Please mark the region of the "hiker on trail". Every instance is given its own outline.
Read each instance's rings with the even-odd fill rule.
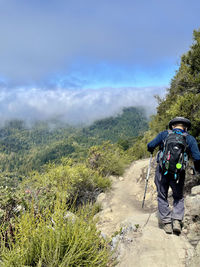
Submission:
[[[191,154],[194,162],[194,166],[196,171],[200,173],[200,153],[197,142],[194,137],[188,134],[187,130],[189,130],[191,126],[191,122],[187,119],[182,117],[176,117],[169,122],[169,129],[171,130],[166,130],[159,133],[156,138],[149,142],[147,146],[149,152],[153,153],[154,150],[158,145],[160,149],[158,153],[157,160],[158,164],[156,170],[155,178],[155,182],[157,189],[158,210],[160,219],[164,226],[163,227],[166,233],[170,234],[173,232],[179,234],[181,233],[181,228],[182,222],[184,215],[184,201],[183,192],[185,176],[185,170],[188,159],[188,154]],[[169,186],[171,187],[173,194],[173,207],[172,212],[169,206],[167,198],[168,198],[168,194]]]

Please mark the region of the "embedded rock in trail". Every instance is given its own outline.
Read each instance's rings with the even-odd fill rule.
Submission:
[[[184,222],[185,231],[189,240],[191,244],[196,245],[200,240],[200,197],[199,186],[197,186],[192,188],[192,195],[188,195],[185,200],[185,224]]]
[[[200,241],[199,241],[196,247],[194,256],[191,261],[190,267],[196,267],[200,265]]]
[[[97,227],[101,232],[103,237],[112,237],[111,246],[116,249],[116,256],[119,262],[117,266],[122,267],[135,267],[139,266],[152,267],[177,267],[188,266],[189,261],[193,255],[194,250],[192,246],[187,240],[183,232],[180,236],[172,235],[167,235],[164,230],[159,228],[158,224],[157,211],[156,190],[154,184],[154,167],[152,167],[146,197],[144,210],[141,208],[144,192],[146,171],[148,170],[149,159],[135,161],[125,173],[122,180],[112,176],[113,186],[111,191],[105,194],[101,194],[98,198],[98,202],[102,204],[103,210],[98,214],[99,220]]]

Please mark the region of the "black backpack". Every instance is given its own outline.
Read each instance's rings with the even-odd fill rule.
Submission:
[[[160,152],[159,156],[159,160],[160,166],[164,175],[167,175],[168,173],[173,174],[175,179],[178,179],[180,174],[186,167],[188,159],[187,150],[187,144],[186,139],[187,133],[183,133],[180,131],[173,131],[169,130],[168,132],[168,136],[166,138],[164,142],[163,150]]]

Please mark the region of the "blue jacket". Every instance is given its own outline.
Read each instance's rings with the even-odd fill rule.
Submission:
[[[188,134],[187,133],[186,140],[190,153],[193,159],[195,168],[199,173],[200,171],[200,153],[196,139],[192,136]],[[152,151],[153,150],[158,146],[162,149],[164,142],[164,141],[168,135],[168,131],[166,130],[161,132],[152,140],[152,141],[148,143],[147,148],[148,146],[148,151]],[[174,131],[180,131],[183,133],[186,131],[179,129],[174,129]]]

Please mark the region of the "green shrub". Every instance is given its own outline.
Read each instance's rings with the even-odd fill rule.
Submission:
[[[28,179],[24,182],[23,186],[26,197],[34,200],[35,205],[40,207],[40,209],[49,206],[53,207],[56,198],[60,198],[65,199],[66,202],[72,202],[76,201],[77,204],[84,203],[95,200],[98,193],[103,191],[110,186],[111,183],[109,179],[104,177],[104,178],[95,171],[87,167],[83,164],[72,165],[69,163],[65,165],[61,165],[49,164],[46,168],[43,174],[36,172]]]
[[[2,237],[1,240],[1,266],[7,267],[32,266],[54,267],[69,266],[108,266],[108,261],[111,267],[110,258],[111,254],[108,248],[108,244],[102,238],[96,228],[91,209],[89,213],[87,208],[80,209],[78,213],[72,217],[66,217],[66,205],[58,201],[52,214],[48,209],[42,216],[35,216],[35,213],[33,209],[30,211],[23,214],[16,224],[14,234],[15,240],[8,238],[7,245]]]
[[[126,166],[130,163],[130,159],[126,153],[124,152],[122,148],[115,144],[111,144],[110,142],[104,142],[102,145],[98,146],[94,146],[90,148],[88,158],[88,166],[93,169],[98,171],[101,175],[105,176],[114,175],[122,175]]]

